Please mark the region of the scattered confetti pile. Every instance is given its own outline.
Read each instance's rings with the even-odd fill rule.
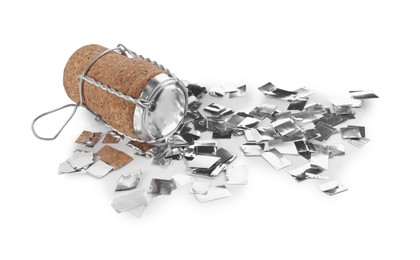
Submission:
[[[329,161],[335,157],[345,155],[345,148],[343,144],[324,144],[331,136],[340,133],[343,140],[359,148],[369,142],[364,126],[342,124],[356,117],[355,110],[361,107],[365,99],[379,98],[371,91],[349,91],[350,98],[330,99],[331,107],[308,102],[313,91],[303,88],[292,91],[281,89],[269,82],[258,88],[265,96],[288,103],[287,111],[280,111],[275,104],[263,104],[254,108],[248,112],[237,111],[219,104],[213,103],[204,106],[200,100],[207,94],[220,98],[228,94],[230,98],[237,98],[246,95],[246,84],[235,87],[215,87],[208,89],[196,84],[188,84],[189,97],[188,110],[183,122],[175,134],[168,139],[166,143],[154,146],[133,140],[125,140],[123,136],[111,131],[105,134],[85,131],[77,138],[76,143],[96,150],[95,152],[78,149],[64,162],[59,165],[59,174],[82,173],[101,179],[114,170],[122,168],[139,156],[150,158],[153,165],[168,166],[172,160],[184,160],[187,168],[186,172],[177,174],[170,179],[152,179],[148,189],[138,187],[144,178],[140,169],[134,172],[122,172],[114,191],[125,193],[113,200],[112,207],[118,212],[129,212],[139,217],[156,196],[168,195],[179,186],[191,185],[190,193],[200,202],[206,202],[231,196],[228,185],[246,185],[248,181],[248,167],[244,165],[237,165],[233,163],[237,156],[229,152],[229,148],[219,147],[216,139],[245,138],[246,142],[239,146],[244,156],[260,157],[278,171],[289,166],[289,175],[299,182],[309,179],[328,180]],[[326,194],[333,195],[346,191],[346,187],[335,179],[319,185],[320,190]],[[123,142],[133,150],[133,157],[113,147],[113,145]],[[287,156],[301,156],[307,161],[302,165],[293,166]],[[201,134],[207,131],[211,132],[212,139],[201,139]],[[220,178],[216,183],[209,180]],[[99,141],[103,137],[101,145]]]

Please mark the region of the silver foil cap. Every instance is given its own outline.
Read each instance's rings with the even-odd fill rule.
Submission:
[[[162,73],[151,79],[146,86],[141,94],[140,99],[151,102],[149,107],[145,108],[137,106],[134,113],[133,122],[134,129],[139,139],[149,142],[159,142],[168,138],[174,133],[183,121],[183,119],[187,111],[188,101],[188,94],[186,88],[182,82],[171,77],[166,74]]]

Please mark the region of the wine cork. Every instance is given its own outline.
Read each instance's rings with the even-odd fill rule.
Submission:
[[[149,81],[157,75],[164,72],[155,65],[138,58],[129,58],[117,52],[109,52],[96,61],[87,74],[91,78],[134,98],[139,98],[143,90]],[[133,121],[134,113],[136,106],[131,102],[127,101],[92,84],[85,81],[83,83],[83,104],[94,113],[100,115],[103,120],[117,130],[133,138],[139,139],[134,130]],[[65,90],[70,99],[77,103],[80,101],[79,88],[80,81],[79,77],[84,71],[87,66],[99,55],[108,49],[98,45],[87,45],[77,50],[69,59],[64,70],[64,74],[63,81]]]

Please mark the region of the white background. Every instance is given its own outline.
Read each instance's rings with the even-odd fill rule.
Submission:
[[[0,5],[1,43],[1,118],[0,259],[155,259],[219,259],[248,257],[252,259],[350,259],[361,258],[418,259],[420,178],[418,164],[418,115],[420,56],[420,7],[417,1],[261,1],[251,4],[246,1],[212,1],[205,3],[194,1],[9,1]],[[233,188],[231,198],[200,205],[189,193],[187,187],[175,191],[172,196],[157,198],[146,210],[141,219],[128,214],[118,214],[110,207],[115,183],[122,171],[117,171],[100,181],[84,176],[60,176],[56,175],[58,164],[70,155],[75,146],[73,142],[82,130],[105,130],[93,122],[89,114],[81,109],[59,138],[51,143],[38,140],[30,133],[30,122],[36,115],[69,102],[62,86],[62,73],[67,59],[78,47],[94,42],[109,47],[121,43],[168,66],[181,78],[211,86],[243,82],[248,84],[248,95],[242,99],[218,101],[235,109],[250,110],[255,106],[266,102],[281,103],[262,96],[256,88],[270,80],[279,87],[292,89],[305,86],[315,91],[319,100],[343,96],[351,89],[373,89],[381,98],[366,103],[354,122],[365,125],[371,142],[361,149],[347,146],[347,156],[332,160],[329,175],[351,188],[346,192],[331,198],[319,192],[316,181],[297,183],[284,171],[276,171],[261,158],[237,158],[249,165],[250,179],[247,186]],[[143,169],[149,179],[153,176],[168,177],[185,169],[181,161],[165,168],[151,166],[149,160],[140,159],[126,167]],[[65,111],[61,117],[40,122],[40,130],[51,135],[70,111]],[[239,154],[239,144],[245,140],[241,137],[221,142],[223,146]]]

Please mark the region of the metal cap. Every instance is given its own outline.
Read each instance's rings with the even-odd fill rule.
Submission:
[[[138,138],[147,142],[159,142],[168,138],[175,132],[182,122],[187,110],[188,102],[188,94],[186,88],[181,82],[163,73],[156,76],[150,80],[141,94],[139,99],[149,101],[150,105],[145,108],[137,106],[134,113],[133,121],[133,125]]]

